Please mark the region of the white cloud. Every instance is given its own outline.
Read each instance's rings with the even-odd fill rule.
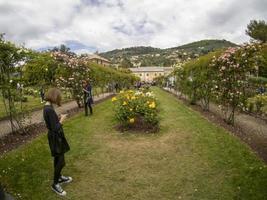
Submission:
[[[265,11],[267,4],[265,0],[245,0],[241,2],[237,0],[166,0],[162,1],[148,0],[141,1],[131,0],[50,0],[43,1],[32,0],[0,0],[0,32],[6,32],[6,38],[18,43],[24,43],[28,47],[37,49],[39,48],[55,46],[69,41],[73,41],[78,44],[83,44],[80,49],[75,49],[76,52],[85,52],[88,46],[89,52],[96,48],[100,51],[110,50],[116,48],[122,48],[130,46],[149,45],[157,47],[170,47],[202,39],[211,38],[226,39],[238,43],[246,41],[249,39],[245,34],[246,25],[248,24],[250,19],[267,19],[267,15]]]

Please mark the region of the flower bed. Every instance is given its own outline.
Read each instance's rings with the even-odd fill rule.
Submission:
[[[123,131],[126,130],[133,130],[145,132],[154,132],[158,131],[159,127],[158,107],[158,103],[152,92],[141,90],[135,91],[131,90],[126,91],[121,91],[120,94],[112,98],[112,102],[114,103],[115,107],[115,117],[119,123],[118,128]]]

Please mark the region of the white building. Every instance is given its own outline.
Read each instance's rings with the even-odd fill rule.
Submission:
[[[141,67],[133,68],[129,68],[132,72],[134,74],[140,78],[142,82],[147,82],[151,83],[154,79],[155,78],[161,76],[166,76],[170,74],[173,70],[173,68],[171,67],[164,67],[152,66],[149,66],[145,67]]]

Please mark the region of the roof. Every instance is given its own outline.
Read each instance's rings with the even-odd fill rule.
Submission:
[[[96,54],[89,54],[85,57],[89,60],[96,59],[102,60],[106,62],[110,62],[109,63],[111,62],[107,59]]]
[[[132,68],[128,68],[133,72],[161,72],[170,71],[174,68],[170,67],[165,67],[151,66],[147,66],[149,67],[144,67]]]

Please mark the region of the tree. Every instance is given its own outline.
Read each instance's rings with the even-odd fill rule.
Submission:
[[[261,59],[259,63],[258,76],[267,78],[267,44],[263,45],[263,47],[261,53],[260,51]]]
[[[59,47],[55,47],[50,51],[55,52],[60,52],[64,54],[66,54],[70,56],[75,56],[75,53],[70,50],[70,48],[63,44],[62,43]]]
[[[127,68],[121,68],[117,70],[123,73],[128,73],[129,74],[133,72],[129,69]]]
[[[123,68],[129,68],[133,67],[133,65],[129,59],[125,58],[124,57],[120,64],[120,67]]]
[[[256,40],[264,43],[267,42],[267,23],[263,20],[258,20],[260,21],[255,20],[251,20],[249,24],[247,26],[246,34],[250,36],[251,37]]]
[[[50,53],[40,53],[34,52],[32,58],[27,62],[23,68],[23,74],[24,78],[27,82],[27,83],[32,85],[41,84],[41,85],[46,84],[48,85],[55,82],[56,77],[56,72],[58,68],[59,64],[56,60],[51,57]]]
[[[13,131],[17,128],[23,128],[22,122],[23,124],[23,117],[21,118],[20,112],[22,112],[22,105],[20,110],[16,108],[16,103],[19,99],[21,106],[22,99],[22,95],[21,90],[16,89],[17,83],[21,83],[21,77],[15,77],[15,74],[19,71],[18,69],[22,66],[20,65],[27,60],[28,50],[16,46],[12,43],[4,40],[3,34],[0,34],[0,93],[3,98],[3,102],[6,112],[9,116],[10,121],[12,130]]]
[[[213,52],[208,54],[204,56],[202,56],[185,64],[184,66],[186,74],[185,75],[190,78],[189,79],[183,80],[182,78],[182,82],[187,80],[189,86],[187,90],[185,90],[186,93],[190,99],[191,103],[196,103],[196,100],[200,100],[203,110],[208,111],[209,109],[209,104],[212,97],[213,87],[214,82],[213,78],[215,77],[216,71],[214,68],[210,67],[210,64],[213,58],[221,54],[221,53],[222,52],[218,51],[217,52]]]

